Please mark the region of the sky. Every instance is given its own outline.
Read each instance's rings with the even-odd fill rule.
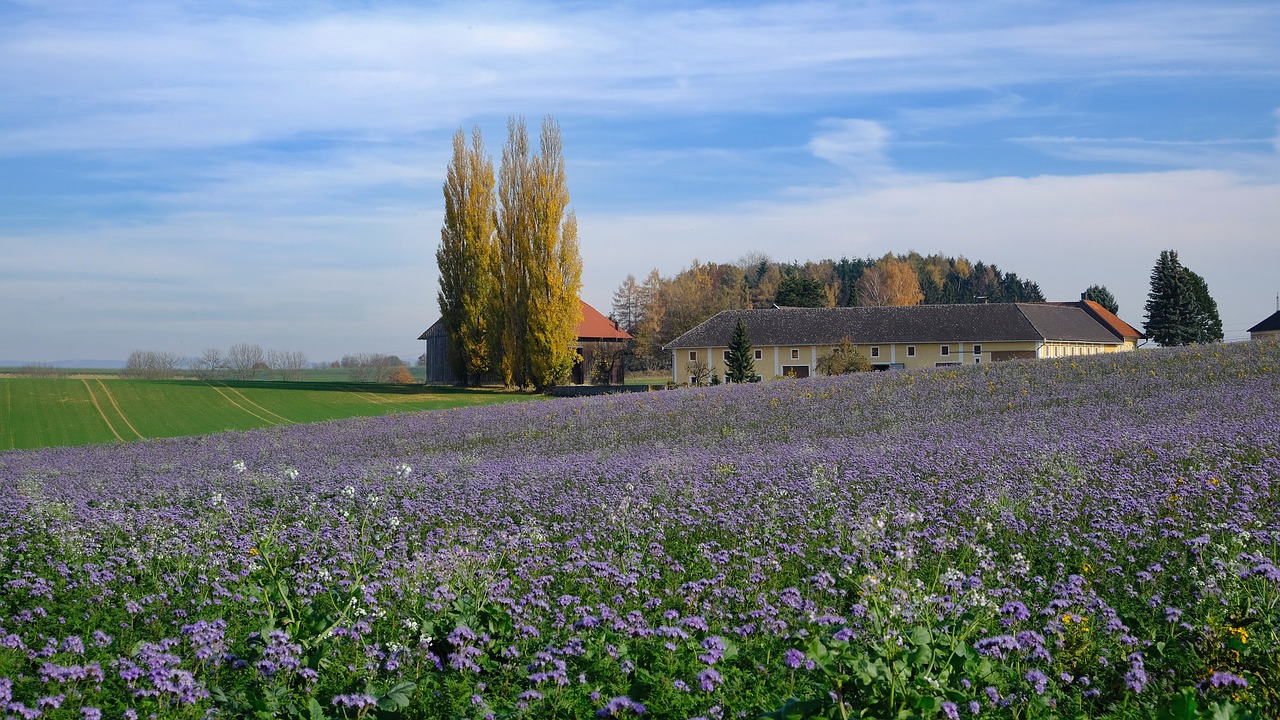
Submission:
[[[791,262],[919,251],[979,259],[1039,283],[1048,300],[1073,300],[1092,283],[1111,289],[1124,319],[1141,327],[1152,266],[1165,248],[1206,279],[1231,341],[1277,309],[1280,269],[1280,2],[1259,1],[1043,2],[1032,0],[805,2],[408,2],[0,0],[0,360],[120,359],[137,349],[193,355],[243,342],[325,361],[371,351],[417,358],[417,336],[438,317],[436,255],[443,216],[441,189],[455,131],[480,127],[489,153],[500,159],[508,117],[522,116],[533,130],[548,115],[560,124],[584,264],[582,298],[605,313],[626,275],[673,274],[694,262],[734,262],[751,253]]]

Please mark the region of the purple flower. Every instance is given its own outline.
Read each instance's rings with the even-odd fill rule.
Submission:
[[[1028,683],[1032,685],[1034,692],[1039,695],[1045,692],[1049,678],[1044,672],[1037,668],[1034,668],[1025,673],[1024,678]]]
[[[806,659],[806,654],[799,650],[793,648],[787,650],[784,656],[784,661],[787,666],[793,669],[798,669],[803,665]]]
[[[1230,673],[1222,672],[1214,672],[1210,677],[1201,684],[1202,687],[1209,687],[1217,689],[1229,687],[1247,688],[1249,685],[1246,679]]]
[[[609,700],[605,707],[597,712],[595,716],[604,718],[615,717],[622,717],[630,715],[641,715],[645,713],[646,709],[644,705],[638,702],[632,700],[626,696],[618,696]]]

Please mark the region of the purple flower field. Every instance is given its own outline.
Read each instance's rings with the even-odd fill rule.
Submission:
[[[1280,702],[1280,345],[1243,343],[1082,358],[815,379],[475,408],[129,444],[0,453],[0,716],[17,718],[224,717],[846,717],[1157,717],[1276,717]]]

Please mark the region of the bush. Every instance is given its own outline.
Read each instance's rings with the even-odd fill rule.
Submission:
[[[817,370],[824,375],[840,375],[871,370],[870,361],[859,353],[856,347],[847,337],[842,340],[840,344],[830,352],[820,357],[817,363]]]

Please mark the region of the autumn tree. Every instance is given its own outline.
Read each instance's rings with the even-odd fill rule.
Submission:
[[[501,316],[502,373],[508,384],[542,389],[563,381],[573,367],[575,330],[581,316],[578,300],[582,268],[578,245],[576,215],[568,209],[569,197],[559,124],[549,117],[542,122],[538,155],[532,155],[523,118],[512,118],[508,124],[508,141],[504,148],[498,186],[498,276]]]
[[[858,305],[875,307],[880,306],[898,306],[919,304],[923,299],[918,278],[914,270],[904,261],[888,255],[864,271],[858,282]]]
[[[436,254],[440,275],[438,301],[445,329],[449,339],[449,360],[455,374],[463,384],[477,384],[482,374],[490,369],[491,341],[488,335],[491,322],[494,318],[496,269],[494,172],[491,159],[485,154],[481,133],[478,127],[473,129],[470,147],[461,128],[453,135],[453,153],[443,188],[445,212],[440,245]]]
[[[871,363],[866,357],[862,355],[848,337],[844,337],[837,347],[819,357],[816,366],[817,370],[825,375],[831,376],[871,370]]]
[[[528,357],[531,382],[540,390],[564,382],[576,362],[576,329],[582,318],[579,300],[582,266],[578,240],[576,215],[569,207],[569,196],[561,133],[558,124],[549,116],[542,122],[538,154],[531,162],[530,212],[532,237],[529,246],[532,253],[529,269]]]

